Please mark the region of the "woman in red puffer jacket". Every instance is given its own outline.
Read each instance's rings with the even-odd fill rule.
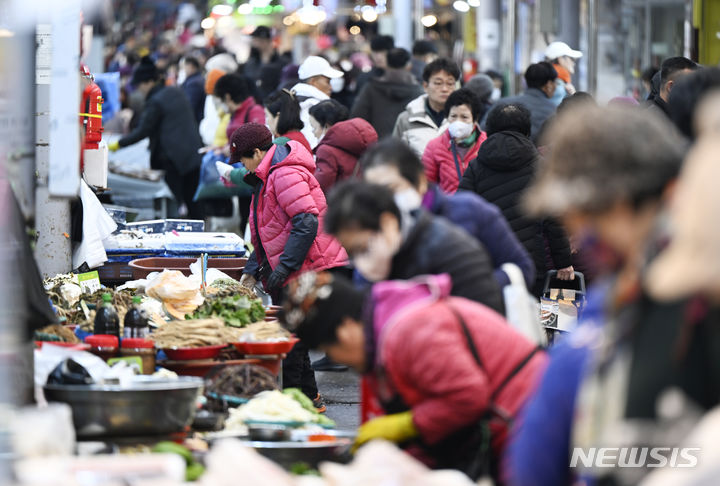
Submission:
[[[456,192],[464,173],[471,161],[475,159],[481,145],[487,138],[487,134],[478,128],[479,118],[482,112],[482,104],[475,94],[467,89],[461,89],[452,93],[447,100],[445,108],[449,124],[448,129],[439,136],[428,143],[422,158],[426,177],[430,183],[436,183],[445,193],[452,194]]]
[[[316,159],[316,167],[315,176],[325,194],[337,183],[352,177],[360,173],[358,169],[358,160],[367,149],[379,139],[375,130],[366,120],[359,118],[354,118],[339,122],[330,127],[315,149]]]

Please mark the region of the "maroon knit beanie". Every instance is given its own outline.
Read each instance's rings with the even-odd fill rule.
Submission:
[[[245,123],[234,131],[231,137],[230,144],[230,164],[240,162],[240,158],[245,155],[249,155],[255,148],[265,150],[272,145],[272,135],[269,129],[264,125],[256,123]]]

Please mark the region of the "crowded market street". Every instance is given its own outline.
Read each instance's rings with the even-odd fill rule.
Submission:
[[[720,484],[720,123],[720,0],[0,0],[0,486],[377,486],[696,486]]]

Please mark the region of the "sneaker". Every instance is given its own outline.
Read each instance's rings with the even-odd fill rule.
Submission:
[[[325,413],[327,409],[327,408],[319,392],[315,399],[311,400],[313,401],[313,405],[318,413]]]
[[[336,363],[331,360],[326,356],[316,361],[311,363],[311,368],[315,371],[343,372],[348,370],[348,366],[343,365]]]

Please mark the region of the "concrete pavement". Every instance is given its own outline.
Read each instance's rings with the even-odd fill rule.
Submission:
[[[359,375],[351,370],[345,372],[316,372],[316,379],[319,391],[327,406],[327,416],[337,422],[337,428],[341,430],[354,430],[360,425],[360,382]],[[311,352],[310,357],[313,362],[322,357],[322,353]]]

